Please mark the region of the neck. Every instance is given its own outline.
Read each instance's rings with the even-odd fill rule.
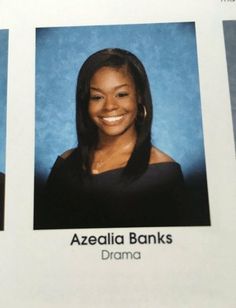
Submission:
[[[123,136],[124,135],[116,136],[109,136],[100,134],[98,143],[97,150],[110,150],[120,148],[127,146],[129,146],[133,148],[136,142],[137,136],[136,131],[133,132],[128,134],[129,135]]]

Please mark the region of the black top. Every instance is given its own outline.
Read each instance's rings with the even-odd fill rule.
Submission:
[[[174,226],[185,225],[185,219],[184,184],[183,177],[180,165],[175,162],[167,162],[150,164],[145,172],[142,176],[130,183],[125,183],[121,178],[123,168],[116,169],[97,174],[85,179],[82,184],[80,180],[78,169],[78,154],[75,149],[69,157],[65,159],[58,157],[52,169],[48,179],[46,193],[46,201],[44,210],[41,214],[40,220],[36,228],[78,228],[123,227],[166,226]]]

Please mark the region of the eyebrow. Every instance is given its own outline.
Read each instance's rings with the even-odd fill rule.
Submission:
[[[130,86],[126,83],[124,84],[122,84],[114,87],[114,90],[116,90],[120,88],[126,86]],[[92,86],[89,88],[92,90],[101,91],[102,93],[102,89]]]

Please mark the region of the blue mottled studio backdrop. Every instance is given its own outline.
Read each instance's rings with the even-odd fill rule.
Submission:
[[[8,30],[0,30],[0,172],[4,172],[5,168],[5,159],[6,127],[6,108],[7,86],[7,66],[8,44]]]
[[[228,72],[229,82],[230,94],[231,102],[232,116],[234,132],[235,148],[236,150],[236,21],[225,21],[223,22],[224,30],[225,46],[226,50],[226,55]]]
[[[66,150],[77,145],[75,125],[75,92],[78,70],[89,55],[103,48],[114,47],[126,49],[138,56],[145,66],[149,79],[153,98],[154,114],[152,133],[153,144],[171,156],[181,164],[187,185],[191,191],[196,219],[196,224],[209,224],[207,192],[202,126],[196,42],[194,23],[174,23],[106,26],[92,26],[53,28],[38,28],[36,35],[36,124],[35,189],[36,193],[44,183],[57,156]],[[205,221],[200,221],[203,216]]]

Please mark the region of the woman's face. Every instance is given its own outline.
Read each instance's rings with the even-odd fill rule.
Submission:
[[[98,127],[100,136],[116,136],[124,134],[135,133],[135,121],[137,113],[137,96],[135,86],[133,79],[125,67],[117,68],[107,67],[103,67],[96,71],[91,80],[90,85],[90,96],[88,109],[90,117],[97,127]]]

